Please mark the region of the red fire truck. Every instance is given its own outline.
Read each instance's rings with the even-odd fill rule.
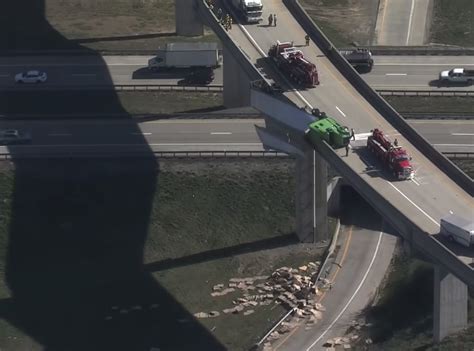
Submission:
[[[413,175],[413,169],[411,163],[410,164],[411,157],[409,157],[405,149],[395,143],[392,143],[390,139],[379,129],[374,129],[368,138],[367,142],[367,146],[370,151],[375,154],[378,159],[385,164],[397,179],[410,179]]]
[[[307,87],[313,87],[319,84],[318,76],[318,72],[315,64],[312,63],[305,58],[302,51],[294,47],[292,42],[278,42],[270,48],[268,54],[273,60],[276,63],[277,67],[299,85]]]

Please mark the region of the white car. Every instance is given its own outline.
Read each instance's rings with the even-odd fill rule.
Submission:
[[[46,82],[47,78],[47,74],[45,72],[35,71],[37,70],[33,70],[31,71],[23,72],[16,75],[15,74],[15,79],[16,83],[41,83]]]
[[[29,143],[31,140],[31,135],[27,132],[22,132],[15,129],[8,129],[6,130],[0,130],[0,145],[19,144],[25,143]]]

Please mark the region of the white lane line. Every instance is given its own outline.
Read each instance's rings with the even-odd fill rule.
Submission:
[[[474,66],[474,64],[466,63],[445,63],[447,62],[439,63],[389,63],[391,62],[381,63],[377,62],[377,66],[448,66],[446,67],[459,66],[463,67],[466,66]]]
[[[69,133],[52,133],[48,134],[48,136],[57,137],[61,137],[70,136],[73,134]]]
[[[436,221],[410,199],[401,191],[391,183],[390,182],[386,182],[391,186],[398,192],[415,207],[421,212],[429,219],[438,226],[439,226],[439,223]]]
[[[231,132],[212,132],[209,134],[214,135],[230,135],[233,133]]]
[[[141,135],[139,136],[144,135],[152,135],[152,133],[150,132],[134,132],[130,134],[135,135]]]
[[[452,136],[474,136],[474,133],[451,133]]]
[[[244,26],[239,23],[238,25],[241,30],[243,31],[245,35],[251,42],[257,50],[264,58],[268,58],[268,55],[261,48],[258,44],[246,29]],[[296,89],[294,87],[288,80],[287,78],[282,75],[281,75],[287,84],[291,87],[291,91],[297,95],[310,109],[313,109],[313,107],[309,102],[309,101],[305,99],[301,93]],[[233,12],[231,10],[233,18],[237,18]]]
[[[364,275],[359,284],[347,303],[336,317],[331,323],[324,331],[306,350],[307,351],[311,350],[327,333],[337,322],[349,306],[358,293],[365,281],[374,263],[378,253],[380,246],[383,234],[382,230],[379,234],[378,241],[372,258],[370,263]]]
[[[412,178],[411,181],[413,181],[417,186],[421,186],[420,185],[415,179],[416,178]]]
[[[343,117],[346,117],[345,113],[337,106],[336,105],[336,109],[341,113]]]
[[[407,74],[405,73],[387,73],[384,75],[389,76],[407,76]]]
[[[410,44],[409,43],[410,36],[411,32],[412,21],[413,17],[415,4],[415,0],[412,0],[411,5],[410,15],[409,20],[407,36],[406,41],[406,45]]]
[[[22,64],[0,64],[0,67],[26,67],[30,66],[45,67],[67,67],[71,66],[78,67],[92,67],[121,66],[147,66],[148,62],[134,64],[130,63],[110,63],[108,64],[104,61],[102,62],[87,64],[73,63],[55,64],[57,63],[49,64],[45,63],[45,64],[28,63]],[[100,57],[96,60],[102,60]]]
[[[84,76],[84,77],[88,76],[93,77],[91,76],[95,76],[98,74],[89,73],[85,73],[83,74],[70,74],[73,76]]]

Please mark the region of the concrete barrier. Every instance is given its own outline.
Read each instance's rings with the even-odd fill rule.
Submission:
[[[440,153],[424,138],[409,125],[387,102],[364,81],[356,71],[343,57],[319,28],[312,20],[297,0],[283,0],[284,3],[302,27],[341,73],[375,109],[401,133],[409,142],[413,144],[434,164],[468,193],[474,197],[474,183],[472,179]]]
[[[469,56],[474,55],[474,48],[470,47],[466,48],[459,47],[433,46],[420,46],[416,47],[408,46],[360,46],[366,48],[367,48],[371,51],[373,55],[377,55],[384,56],[382,55],[399,56],[423,56],[427,55],[434,56],[434,55],[441,56]],[[339,48],[339,50],[353,50],[354,46],[349,48]]]
[[[345,181],[357,190],[384,218],[388,222],[392,225],[403,238],[413,245],[418,251],[427,257],[432,261],[443,266],[465,283],[474,287],[474,270],[459,260],[455,254],[442,244],[420,228],[415,223],[409,219],[394,205],[386,199],[383,195],[379,193],[355,171],[341,159],[327,143],[320,141],[316,143],[316,149],[321,156],[344,177]]]

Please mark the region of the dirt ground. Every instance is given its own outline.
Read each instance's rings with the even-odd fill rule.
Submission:
[[[379,0],[301,0],[301,4],[304,6],[308,13],[335,45],[339,47],[349,46],[352,42],[356,42],[360,45],[368,45],[372,43],[377,16]]]

